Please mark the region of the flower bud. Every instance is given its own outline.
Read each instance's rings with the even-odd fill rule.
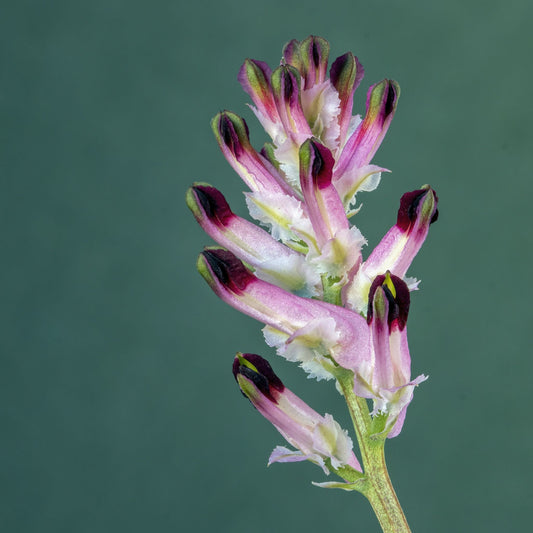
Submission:
[[[329,44],[325,39],[315,36],[310,36],[300,42],[294,40],[290,41],[284,48],[283,53],[283,58],[286,63],[296,68],[300,73],[304,81],[304,88],[308,89],[314,85],[322,83],[326,77],[327,68],[329,53]]]
[[[250,142],[248,127],[244,119],[229,111],[225,111],[216,115],[211,122],[211,126],[223,155],[252,191],[270,191],[284,193],[292,193],[292,189],[286,184],[274,167],[253,148]]]

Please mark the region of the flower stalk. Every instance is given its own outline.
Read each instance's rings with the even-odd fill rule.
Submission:
[[[350,372],[339,371],[337,379],[348,406],[361,454],[364,476],[353,485],[354,490],[360,492],[368,499],[381,526],[384,533],[410,533],[411,531],[390,479],[385,459],[385,448],[386,437],[377,435],[372,430],[376,431],[376,419],[372,420],[366,400],[355,395],[352,388],[353,376]]]

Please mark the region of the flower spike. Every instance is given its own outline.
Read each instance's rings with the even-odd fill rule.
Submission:
[[[238,80],[251,99],[251,109],[270,138],[259,151],[252,146],[247,123],[236,114],[226,110],[213,117],[212,128],[223,155],[249,188],[244,194],[250,216],[263,228],[235,214],[220,191],[206,183],[194,183],[187,193],[187,203],[201,227],[221,246],[206,247],[198,258],[197,269],[215,293],[230,306],[264,324],[263,332],[266,343],[284,358],[299,365],[312,378],[334,380],[349,409],[363,460],[364,473],[352,450],[352,441],[331,415],[317,413],[284,386],[265,359],[255,354],[237,354],[232,370],[243,394],[276,428],[295,449],[276,446],[268,463],[309,460],[341,477],[345,481],[316,484],[323,487],[360,491],[370,500],[384,531],[410,532],[389,480],[383,454],[384,441],[399,434],[415,387],[427,378],[423,374],[411,380],[411,359],[406,335],[411,293],[419,281],[405,276],[438,214],[436,193],[428,186],[403,194],[395,223],[364,261],[362,250],[367,241],[350,219],[360,210],[357,194],[377,188],[385,169],[372,161],[392,122],[401,92],[398,83],[387,78],[368,88],[364,117],[354,113],[354,94],[365,72],[357,57],[348,52],[336,58],[328,69],[330,43],[313,34],[301,41],[293,40],[284,46],[280,65],[272,69],[262,61],[246,59],[239,70]],[[374,401],[372,413],[367,399]]]
[[[242,392],[262,415],[273,424],[281,434],[297,451],[278,446],[271,454],[269,464],[276,462],[291,462],[308,460],[318,465],[328,474],[330,468],[335,470],[346,466],[361,472],[361,467],[352,450],[352,441],[331,415],[320,415],[284,386],[267,361],[258,355],[238,353],[234,360],[233,374]]]

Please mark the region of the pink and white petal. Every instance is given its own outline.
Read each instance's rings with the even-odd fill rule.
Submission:
[[[282,446],[277,446],[270,455],[268,462],[268,466],[276,462],[284,463],[293,462],[299,462],[308,460],[316,464],[321,467],[326,475],[329,475],[329,470],[326,466],[323,458],[316,454],[311,454],[305,455],[299,451],[291,450]]]
[[[226,111],[216,115],[211,122],[212,128],[222,153],[230,164],[252,191],[259,191],[266,190],[280,193],[293,194],[292,190],[280,175],[273,165],[259,154],[252,146],[250,142],[248,128],[245,121],[236,114]]]
[[[334,181],[335,187],[346,209],[351,205],[355,205],[357,192],[370,192],[376,189],[381,181],[381,172],[390,172],[386,169],[375,165],[366,165],[362,167],[356,167],[340,176],[334,171]]]
[[[308,216],[305,204],[296,198],[288,195],[263,191],[263,192],[245,193],[247,206],[251,216],[268,227],[274,239],[280,240],[290,246],[302,251],[317,247],[316,240],[311,222]],[[300,241],[307,243],[307,248],[295,245]]]
[[[346,430],[344,430],[332,416],[326,413],[322,422],[315,427],[313,433],[313,448],[323,456],[328,456],[331,462],[332,467],[336,469],[345,465],[349,465],[362,473],[362,467],[353,452],[353,443]]]
[[[295,291],[300,291],[302,295],[312,295],[317,294],[316,288],[320,282],[320,277],[306,262],[304,256],[276,240],[266,231],[254,224],[234,214],[222,194],[215,188],[207,184],[196,183],[187,193],[187,203],[202,228],[219,244],[231,251],[240,259],[251,265],[256,271],[256,275],[261,279],[272,282],[288,290]]]
[[[292,362],[298,362],[310,378],[315,378],[319,381],[323,379],[328,380],[333,378],[334,367],[330,359],[324,357],[336,347],[340,339],[340,333],[336,328],[335,319],[326,316],[314,319],[291,335],[287,334],[268,326],[263,329],[263,334],[268,345],[276,348],[279,355]]]
[[[332,84],[337,91],[340,99],[340,112],[338,118],[338,122],[340,126],[339,145],[343,146],[348,134],[349,127],[353,106],[353,95],[364,75],[364,69],[355,56],[350,51],[335,60],[330,69],[330,79]]]
[[[369,89],[367,96],[367,111],[363,121],[349,138],[345,145],[339,158],[337,167],[338,175],[369,164],[372,158],[379,147],[391,123],[396,107],[399,95],[399,86],[394,80],[383,80]]]
[[[301,98],[302,109],[309,125],[310,125],[313,136],[321,140],[329,149],[333,151],[337,149],[340,129],[337,119],[340,111],[340,100],[337,92],[328,79],[322,83],[302,91]]]
[[[308,263],[314,267],[319,274],[326,274],[332,278],[339,278],[338,284],[344,285],[349,282],[361,263],[361,249],[367,242],[358,229],[354,226],[350,228],[338,231],[333,238],[329,239],[322,247],[319,255],[312,251],[308,254],[307,259]]]
[[[348,290],[348,299],[351,308],[359,310],[361,295],[367,290],[368,280],[372,280],[375,276],[388,270],[399,277],[404,277],[414,258],[420,249],[428,233],[430,224],[437,219],[437,198],[434,192],[429,188],[404,194],[401,200],[397,223],[389,230],[364,263],[354,281],[354,286]]]
[[[329,149],[315,140],[309,139],[302,144],[299,151],[300,184],[311,222],[320,248],[342,230],[347,230],[349,226],[341,199],[331,181],[334,159]]]
[[[279,121],[277,110],[272,94],[272,88],[270,82],[272,72],[269,66],[264,62],[251,59],[246,59],[241,68],[238,75],[238,80],[245,91],[251,98],[257,108],[265,117],[274,122]]]
[[[288,184],[296,191],[300,192],[299,167],[299,146],[310,136],[298,136],[297,141],[292,137],[286,137],[282,142],[278,143],[276,148],[274,150],[274,155],[278,162]]]
[[[285,141],[287,137],[284,129],[282,124],[279,119],[275,120],[271,120],[267,115],[262,113],[259,109],[251,105],[248,106],[252,111],[263,128],[270,137],[275,144],[279,144]]]
[[[278,114],[286,132],[287,136],[292,138],[296,141],[299,135],[313,136],[302,109],[300,98],[300,73],[293,67],[286,65],[281,65],[272,72],[271,82],[274,99],[278,112]]]

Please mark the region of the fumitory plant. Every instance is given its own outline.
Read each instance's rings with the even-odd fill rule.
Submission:
[[[199,224],[220,246],[206,248],[198,257],[198,270],[216,294],[228,304],[265,324],[263,331],[267,343],[286,359],[297,363],[311,378],[333,380],[346,401],[359,447],[359,457],[354,453],[352,439],[330,414],[320,414],[287,388],[264,358],[256,354],[238,353],[233,362],[233,373],[241,391],[261,414],[272,423],[292,448],[277,446],[272,453],[268,463],[310,460],[328,474],[333,471],[341,480],[315,484],[322,487],[359,491],[368,498],[385,533],[410,531],[388,475],[384,455],[385,440],[400,434],[415,387],[427,377],[411,377],[407,330],[411,291],[418,289],[418,281],[405,275],[438,215],[436,193],[427,185],[402,195],[396,222],[365,260],[361,252],[366,240],[350,220],[360,209],[356,202],[358,192],[375,190],[385,169],[371,162],[393,119],[400,93],[397,82],[386,79],[369,87],[364,118],[352,114],[354,93],[363,78],[363,67],[350,51],[335,60],[328,71],[329,42],[313,35],[300,42],[293,40],[284,47],[280,65],[273,70],[263,61],[246,59],[237,77],[254,104],[250,108],[271,138],[259,152],[252,147],[246,121],[228,110],[216,115],[211,125],[223,155],[249,188],[245,195],[250,214],[261,226],[235,215],[220,191],[206,183],[196,183],[187,192],[187,203]]]

